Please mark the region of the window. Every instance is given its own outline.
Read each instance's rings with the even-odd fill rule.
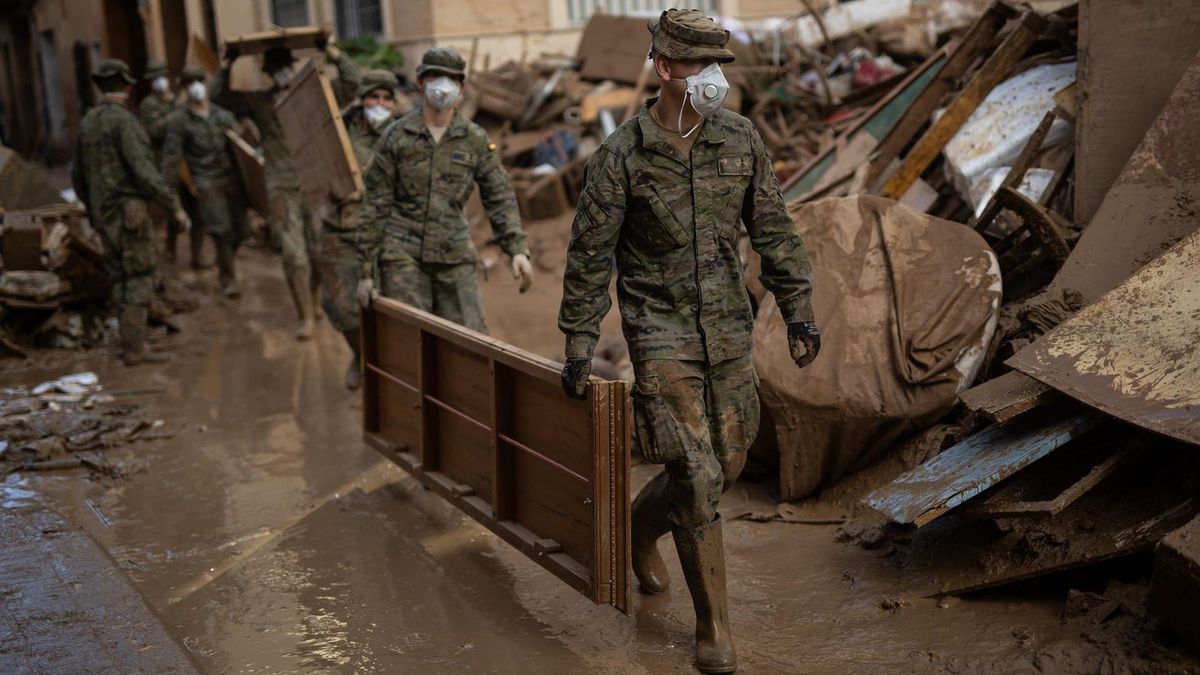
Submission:
[[[336,0],[337,36],[344,38],[352,38],[364,35],[378,35],[382,33],[383,27],[381,0]]]
[[[688,9],[697,9],[712,17],[716,12],[716,0],[566,0],[568,8],[568,18],[573,25],[585,24],[594,12],[600,11],[612,15],[656,15],[669,8]]]
[[[308,7],[308,0],[271,0],[272,22],[276,25],[282,27],[288,27],[305,26],[309,24]]]

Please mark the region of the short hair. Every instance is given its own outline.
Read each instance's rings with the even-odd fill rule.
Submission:
[[[99,78],[95,80],[96,85],[102,93],[106,94],[119,92],[127,86],[131,86],[120,74],[109,77]]]

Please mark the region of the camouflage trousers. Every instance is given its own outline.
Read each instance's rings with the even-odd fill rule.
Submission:
[[[154,296],[157,281],[158,253],[153,237],[153,222],[147,202],[137,199],[128,199],[119,207],[119,211],[106,218],[101,231],[104,239],[110,272],[113,280],[112,299],[119,311],[129,306],[149,307]]]
[[[752,355],[747,355],[710,365],[699,361],[661,359],[634,363],[636,379],[633,402],[636,442],[642,447],[655,447],[666,461],[665,470],[649,482],[634,501],[634,510],[662,524],[651,528],[657,536],[665,533],[668,528],[694,529],[711,523],[715,519],[721,494],[733,484],[744,466],[747,451],[758,431],[760,412]]]
[[[482,300],[474,261],[454,264],[422,263],[403,251],[392,249],[380,256],[377,267],[382,295],[395,299],[481,333],[487,333]]]
[[[361,266],[355,242],[356,231],[352,229],[340,229],[325,223],[322,231],[320,257],[320,273],[322,288],[321,304],[332,325],[343,333],[356,330],[360,327],[360,309],[356,295]]]
[[[197,180],[197,190],[198,212],[204,231],[215,239],[227,240],[236,249],[249,234],[249,226],[246,203],[239,189],[227,180]]]
[[[289,279],[302,279],[309,274],[319,255],[319,236],[317,223],[304,201],[302,194],[298,189],[280,188],[271,191],[271,216],[268,221],[272,237],[280,247],[284,270]]]

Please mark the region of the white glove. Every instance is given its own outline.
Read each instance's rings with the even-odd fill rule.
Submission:
[[[533,282],[533,269],[529,257],[524,254],[518,254],[512,258],[511,265],[514,279],[520,279],[519,293],[524,293],[530,288]]]
[[[190,232],[192,225],[190,218],[184,209],[181,208],[174,213],[174,218],[179,224],[185,232]]]
[[[369,278],[364,278],[359,281],[356,292],[356,296],[359,303],[364,309],[369,307],[373,299],[379,296],[375,288],[373,280]]]

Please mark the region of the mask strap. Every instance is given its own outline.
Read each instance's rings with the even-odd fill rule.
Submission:
[[[695,108],[690,91],[685,91],[685,101],[681,105],[677,121],[677,125],[681,138],[687,138],[699,128],[703,124],[704,120],[703,114],[700,117],[700,121],[695,125],[686,133],[682,133],[682,117],[685,106],[691,103],[693,110],[699,115],[699,111]]]

